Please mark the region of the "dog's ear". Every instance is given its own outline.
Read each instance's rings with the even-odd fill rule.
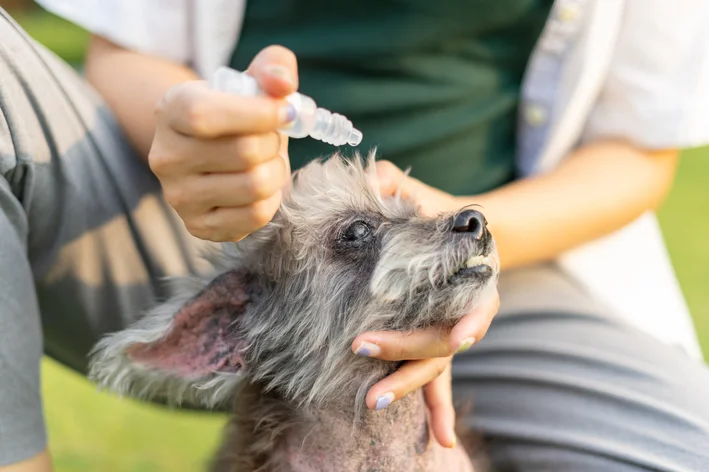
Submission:
[[[243,358],[244,340],[239,332],[237,320],[254,297],[253,285],[248,276],[237,271],[229,271],[218,276],[205,286],[203,282],[193,281],[191,288],[180,287],[181,296],[172,299],[150,311],[145,317],[129,328],[109,336],[100,341],[92,353],[90,378],[100,386],[121,394],[143,397],[156,397],[171,402],[190,401],[212,406],[226,399],[232,394],[241,370],[245,368]]]

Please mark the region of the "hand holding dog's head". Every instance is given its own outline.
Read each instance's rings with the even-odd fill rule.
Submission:
[[[91,377],[110,389],[142,396],[162,395],[176,400],[186,395],[209,404],[230,398],[241,374],[247,371],[249,379],[301,405],[319,404],[349,393],[363,394],[368,386],[394,368],[392,363],[356,357],[349,348],[354,337],[365,331],[395,330],[408,331],[434,326],[451,326],[482,298],[494,292],[498,271],[494,245],[481,214],[469,209],[435,217],[420,217],[413,202],[397,198],[383,198],[369,183],[375,178],[372,157],[365,169],[359,159],[349,162],[336,155],[328,161],[311,163],[296,174],[293,186],[271,224],[236,244],[227,244],[217,260],[220,275],[211,280],[197,281],[178,291],[179,295],[153,310],[134,326],[104,339],[96,348]]]

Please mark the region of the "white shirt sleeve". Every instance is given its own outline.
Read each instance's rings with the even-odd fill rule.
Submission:
[[[143,53],[160,57],[188,65],[194,57],[194,45],[191,9],[192,2],[188,0],[37,0],[38,4],[50,11],[78,25],[92,33],[103,37],[123,47]]]
[[[586,128],[584,139],[615,138],[629,139],[636,145],[648,148],[685,148],[709,144],[709,0],[627,0],[623,23],[606,80]]]

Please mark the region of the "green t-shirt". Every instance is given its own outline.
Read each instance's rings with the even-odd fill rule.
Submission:
[[[259,0],[248,2],[242,34],[231,60],[233,68],[244,71],[255,54],[268,45],[281,44],[293,50],[299,61],[300,92],[312,97],[322,107],[347,116],[365,136],[359,150],[364,153],[376,145],[379,158],[390,160],[402,168],[411,167],[413,176],[431,185],[457,195],[478,193],[497,187],[515,178],[515,134],[520,86],[527,61],[549,14],[553,0],[359,0],[352,2],[313,0]],[[309,138],[290,142],[290,156],[294,170],[311,159],[334,152],[333,147]],[[344,154],[352,154],[351,150],[342,147]]]

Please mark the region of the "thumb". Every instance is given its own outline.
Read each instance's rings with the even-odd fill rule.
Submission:
[[[298,87],[298,79],[297,60],[293,52],[286,48],[281,46],[269,46],[258,53],[249,66],[247,72],[255,78],[260,88],[269,95],[275,98],[282,98],[296,91]]]
[[[285,162],[288,175],[291,175],[292,171],[289,158],[288,145],[289,140],[288,136],[282,134],[280,135],[281,141],[278,154],[283,158]],[[289,191],[292,185],[292,179],[290,178],[286,180],[285,186],[283,190],[287,192]]]
[[[418,180],[410,176],[390,161],[383,160],[376,162],[376,177],[380,193],[385,196],[392,196],[399,192],[402,199],[406,199],[415,200],[419,194],[424,192],[427,186]]]
[[[387,196],[392,196],[396,193],[400,186],[404,184],[406,176],[402,170],[390,161],[382,160],[376,162],[375,166],[376,183],[381,194]]]

